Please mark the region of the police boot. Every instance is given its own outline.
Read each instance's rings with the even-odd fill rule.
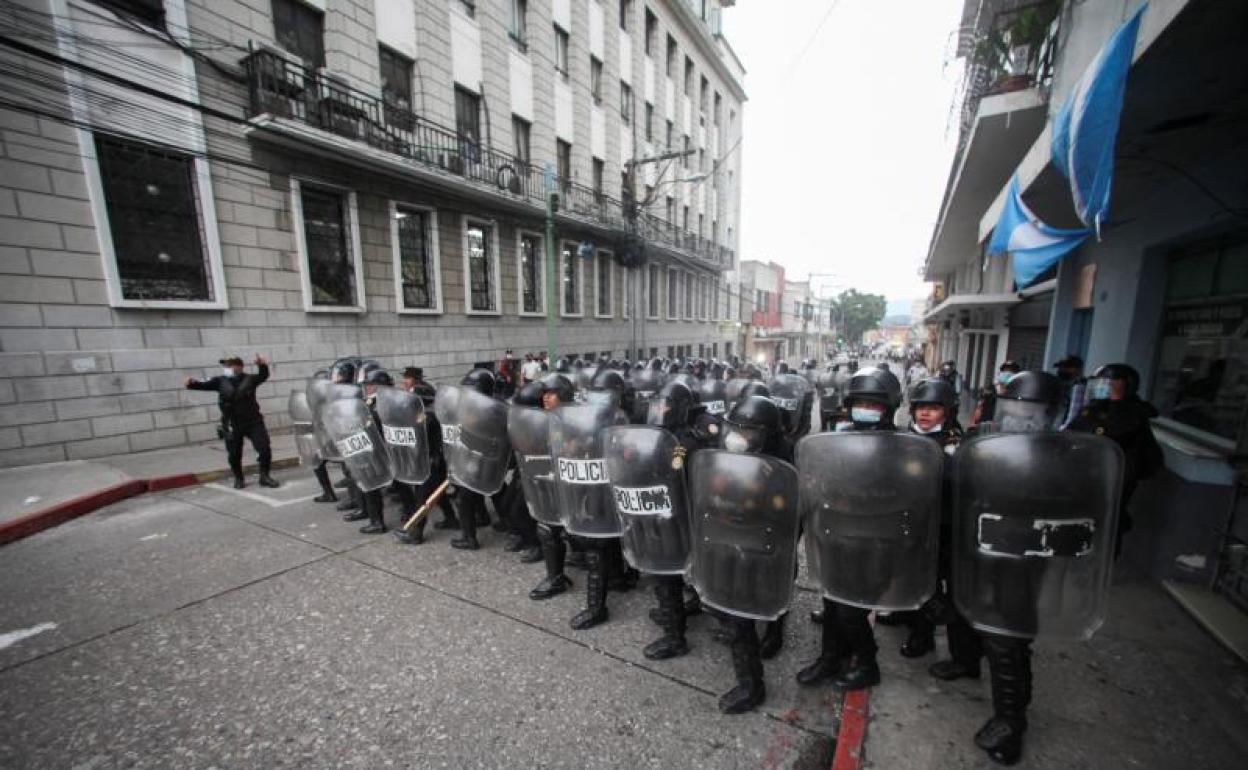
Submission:
[[[570,627],[575,630],[585,630],[606,621],[609,615],[606,603],[607,590],[604,557],[603,551],[597,547],[586,549],[587,575],[587,606],[570,620]]]
[[[975,742],[993,761],[1003,765],[1015,765],[1021,757],[1024,734],[1027,728],[1026,710],[1031,698],[1030,640],[984,634],[984,647],[989,663],[994,715],[975,735]]]
[[[413,527],[411,531],[406,530],[400,527],[392,532],[392,536],[400,543],[410,545],[419,545],[424,543],[424,520],[423,520]]]
[[[241,489],[245,487],[245,478],[241,475],[234,475],[233,487],[236,489]]]
[[[323,462],[314,468],[314,475],[318,482],[322,490],[322,494],[314,498],[314,502],[322,503],[335,502],[338,500],[330,481],[328,471]]]
[[[346,512],[355,510],[362,507],[362,503],[360,493],[357,487],[353,483],[346,486],[347,495],[347,499],[337,505],[335,510]]]
[[[643,654],[647,659],[656,660],[667,659],[684,655],[690,650],[685,636],[686,626],[681,577],[662,577],[654,589],[659,602],[658,612],[664,636],[644,647]]]
[[[532,600],[544,600],[566,592],[573,584],[563,571],[567,545],[561,535],[544,526],[539,528],[538,534],[546,568],[546,577],[528,594]]]
[[[334,483],[333,487],[337,489],[348,489],[351,482],[349,478],[345,477]]]
[[[980,661],[983,655],[982,641],[979,635],[962,617],[955,614],[947,626],[948,643],[951,659],[938,661],[929,667],[929,673],[936,678],[948,681],[964,678],[980,679]]]
[[[763,660],[773,659],[781,650],[784,640],[784,627],[788,612],[784,612],[778,619],[766,623],[760,646],[760,655]]]
[[[763,702],[765,698],[765,687],[763,677],[763,667],[759,653],[759,640],[752,621],[738,620],[727,621],[733,625],[732,631],[731,654],[737,685],[719,697],[718,704],[720,711],[726,714],[736,714],[750,711]]]
[[[899,651],[901,656],[908,658],[916,658],[921,657],[935,650],[934,626],[921,610],[905,613],[906,621],[909,627],[909,634],[905,642],[901,646]]]
[[[796,673],[796,680],[800,685],[811,686],[836,676],[848,661],[849,655],[848,649],[841,639],[836,624],[831,622],[835,611],[828,600],[824,599],[824,609],[820,615],[824,620],[821,631],[821,655],[813,662]]]
[[[852,665],[843,668],[833,681],[834,686],[842,690],[849,691],[865,689],[880,684],[880,672],[876,657],[877,649],[867,610],[839,604],[836,608],[837,623],[854,657]]]
[[[272,478],[270,474],[266,471],[262,471],[259,475],[258,482],[262,487],[273,488],[277,488],[281,486],[281,483]]]

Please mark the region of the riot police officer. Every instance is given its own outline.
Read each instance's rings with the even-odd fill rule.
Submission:
[[[269,370],[266,359],[257,354],[253,360],[258,369],[256,374],[245,374],[243,360],[237,356],[219,360],[224,373],[204,381],[187,378],[185,384],[186,389],[217,392],[221,419],[221,429],[224,433],[228,464],[234,476],[234,489],[245,487],[242,462],[243,440],[249,438],[257,454],[260,486],[277,488],[281,485],[270,476],[271,450],[269,435],[256,396],[256,389],[269,379]]]
[[[380,433],[382,424],[377,412],[376,403],[376,394],[379,387],[392,387],[394,383],[388,372],[378,366],[361,370],[363,378],[361,383],[365,396],[365,401],[374,425]],[[384,500],[382,490],[380,488],[362,492],[363,512],[370,522],[359,529],[362,534],[378,534],[386,532],[384,518]]]
[[[864,689],[880,683],[880,673],[876,657],[878,649],[869,619],[870,610],[837,602],[824,596],[822,614],[811,617],[822,624],[822,642],[820,657],[797,673],[797,683],[810,686],[831,678],[836,687],[845,690]],[[850,418],[852,431],[895,431],[893,416],[901,401],[900,383],[888,369],[870,367],[856,372],[845,386],[844,403]]]
[[[543,522],[538,525],[537,533],[547,574],[529,593],[531,600],[545,600],[566,592],[573,584],[565,573],[568,544],[563,527],[555,523]],[[575,397],[575,390],[570,380],[562,374],[552,373],[537,383],[540,389],[539,402],[544,410],[550,412],[565,404],[573,404]],[[548,439],[545,450],[549,452]]]
[[[476,550],[480,547],[476,534],[479,522],[489,523],[489,517],[483,494],[462,486],[456,485],[455,504],[460,525],[461,536],[450,540],[450,547],[461,550]],[[496,379],[491,371],[484,369],[473,369],[462,379],[461,384],[466,388],[477,392],[490,398],[494,398]]]
[[[441,424],[433,409],[436,398],[435,389],[423,381],[423,371],[414,367],[408,367],[403,374],[403,389],[420,397],[425,410],[426,432],[429,444],[430,466],[430,477],[415,487],[403,483],[399,488],[401,506],[405,518],[410,516],[428,501],[430,496],[447,480],[447,468]],[[455,529],[459,527],[458,520],[445,492],[439,497],[437,504],[442,516],[442,520],[434,524],[435,529]],[[415,524],[410,531],[399,529],[393,532],[395,539],[404,544],[419,545],[424,542],[424,533],[428,515]]]

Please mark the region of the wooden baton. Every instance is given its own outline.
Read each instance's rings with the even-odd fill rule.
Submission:
[[[433,506],[438,502],[447,489],[450,484],[449,479],[440,484],[428,497],[425,503],[403,524],[402,529],[408,531],[417,523],[425,517]]]

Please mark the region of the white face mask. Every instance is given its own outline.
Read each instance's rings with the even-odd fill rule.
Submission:
[[[729,452],[738,453],[748,453],[749,445],[748,439],[736,432],[731,432],[724,437],[724,449]]]
[[[928,429],[922,428],[917,422],[913,422],[911,426],[913,431],[916,433],[924,435],[928,435],[936,433],[940,431],[943,425],[937,424]]]
[[[858,423],[878,423],[882,420],[883,412],[868,408],[854,407],[851,410],[851,417],[853,422]]]
[[[230,377],[234,376],[234,370],[228,366],[223,369],[223,376]]]
[[[1087,399],[1091,401],[1100,400],[1109,400],[1111,393],[1111,384],[1109,380],[1104,378],[1096,378],[1089,381],[1087,385]]]

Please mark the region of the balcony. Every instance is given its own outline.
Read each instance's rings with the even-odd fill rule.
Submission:
[[[304,67],[275,50],[260,49],[243,60],[249,83],[249,136],[328,156],[367,164],[383,172],[489,201],[493,204],[533,216],[543,216],[548,190],[560,193],[559,222],[587,228],[609,239],[623,239],[633,230],[649,247],[717,271],[733,269],[733,251],[645,212],[630,223],[624,203],[600,191],[557,176],[546,166],[530,163],[359,90],[328,73]]]

